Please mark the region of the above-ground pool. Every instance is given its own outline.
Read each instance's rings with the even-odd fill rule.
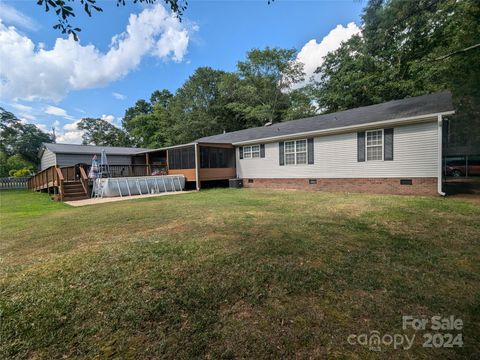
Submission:
[[[99,178],[94,180],[92,195],[92,197],[121,197],[125,196],[155,194],[166,192],[170,192],[181,191],[185,189],[185,177],[182,175],[164,175],[160,176],[123,177],[117,178]]]

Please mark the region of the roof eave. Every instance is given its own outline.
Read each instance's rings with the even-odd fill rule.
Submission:
[[[176,148],[180,148],[190,146],[196,145],[198,143],[196,142],[192,142],[190,143],[182,144],[169,146],[160,148],[153,149],[145,151],[139,152],[140,153],[135,153],[135,155],[139,155],[149,153],[167,150]]]
[[[325,135],[330,134],[341,133],[387,125],[404,125],[414,123],[436,120],[439,115],[445,116],[452,115],[456,112],[452,110],[450,111],[413,116],[414,117],[399,118],[387,120],[366,123],[326,129],[295,133],[270,137],[261,138],[250,140],[235,142],[231,144],[235,146],[253,144],[260,142],[273,142],[284,139],[295,138],[306,136]]]

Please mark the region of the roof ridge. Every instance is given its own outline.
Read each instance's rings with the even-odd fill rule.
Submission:
[[[367,105],[355,108],[322,114],[318,114],[314,116],[275,123],[267,127],[261,126],[238,130],[226,133],[202,137],[196,140],[198,142],[225,142],[232,143],[237,142],[258,140],[275,136],[293,135],[296,133],[338,128],[343,126],[362,125],[379,121],[405,118],[426,115],[441,112],[447,112],[453,110],[450,91],[446,90],[438,92],[388,101],[382,103]]]
[[[269,126],[271,128],[275,127],[275,125],[285,124],[289,124],[300,121],[311,120],[315,120],[321,117],[330,115],[346,113],[346,112],[357,111],[360,109],[365,109],[374,107],[382,105],[383,106],[397,102],[401,102],[408,99],[416,99],[424,97],[446,93],[451,93],[447,90],[416,96],[408,96],[404,98],[391,100],[385,102],[374,104],[366,105],[354,108],[348,109],[332,112],[314,115],[314,116],[307,117],[274,123]],[[233,134],[250,130],[265,128],[265,126],[257,126],[225,133],[228,134]],[[200,138],[194,141],[216,136],[224,135],[224,132],[219,134],[211,135]]]

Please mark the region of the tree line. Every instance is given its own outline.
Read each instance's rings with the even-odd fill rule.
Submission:
[[[238,62],[236,72],[227,72],[206,67],[198,68],[174,94],[167,90],[156,90],[148,100],[142,99],[126,110],[122,123],[122,132],[105,124],[102,128],[110,128],[112,132],[102,136],[116,138],[109,144],[157,147],[188,142],[200,137],[288,120],[415,96],[448,89],[453,92],[456,113],[450,127],[450,144],[480,144],[480,49],[480,2],[473,0],[426,0],[414,1],[392,0],[370,0],[364,9],[362,17],[362,31],[345,42],[335,51],[328,54],[323,64],[316,71],[319,77],[298,89],[298,84],[304,80],[303,65],[296,60],[296,49],[253,49],[246,54],[246,59]],[[86,131],[84,140],[87,144],[100,135],[91,126],[81,126]]]
[[[424,0],[414,1],[392,0],[370,0],[364,9],[362,17],[362,31],[345,42],[335,51],[326,56],[322,65],[316,70],[317,78],[300,87],[305,79],[303,64],[296,60],[296,50],[275,48],[255,49],[247,52],[245,59],[237,63],[236,71],[230,72],[204,67],[198,68],[175,93],[162,89],[154,91],[148,99],[140,99],[124,112],[121,129],[101,119],[87,118],[78,122],[78,128],[83,131],[83,144],[130,146],[153,148],[189,142],[200,137],[278,122],[383,102],[447,89],[453,92],[456,112],[450,127],[450,144],[480,144],[480,27],[480,2],[473,0]],[[0,150],[6,157],[20,154],[17,139],[11,145],[9,139],[32,137],[32,129],[19,131],[16,136],[10,136]],[[28,148],[21,150],[26,160],[35,162],[33,149],[38,142],[27,140]],[[2,115],[2,145],[6,127]],[[46,134],[37,133],[43,142],[47,139]]]
[[[38,152],[44,142],[48,143],[53,141],[52,136],[42,131],[32,124],[25,123],[20,120],[12,113],[0,107],[0,177],[13,176],[25,176],[35,171],[38,160]]]
[[[173,95],[168,89],[154,91],[148,100],[140,99],[131,107],[126,110],[122,122],[122,131],[98,119],[95,120],[102,126],[95,126],[91,119],[82,120],[77,126],[84,131],[84,143],[96,142],[113,144],[108,139],[114,138],[113,145],[129,145],[152,148],[189,142],[200,137],[263,125],[268,122],[276,122],[314,115],[316,111],[307,87],[294,90],[289,90],[292,85],[304,79],[303,64],[296,60],[296,49],[265,48],[265,49],[254,49],[248,52],[244,61],[237,62],[237,72],[227,72],[206,67],[199,67]]]

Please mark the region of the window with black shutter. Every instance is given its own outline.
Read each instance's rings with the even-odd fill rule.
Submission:
[[[307,141],[308,162],[308,164],[314,164],[314,139],[312,138],[308,138]]]
[[[394,138],[394,129],[392,128],[387,128],[389,129],[384,129],[384,160],[387,161],[392,161],[394,156],[393,152]]]
[[[284,142],[279,142],[279,164],[280,166],[284,166],[285,159],[284,158]]]
[[[357,135],[357,161],[360,162],[364,162],[365,160],[365,133],[364,131],[362,132],[358,132]]]

